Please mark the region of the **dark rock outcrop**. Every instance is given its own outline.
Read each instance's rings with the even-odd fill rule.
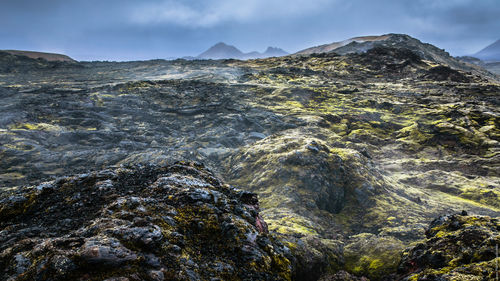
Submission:
[[[8,194],[3,192],[0,202],[0,280],[216,280],[290,280],[292,272],[291,256],[288,249],[267,232],[266,224],[258,213],[259,205],[255,194],[235,189],[223,183],[201,165],[194,163],[179,163],[166,166],[135,166],[102,171],[62,178]]]
[[[500,221],[496,218],[473,216],[468,216],[465,212],[461,214],[442,216],[432,221],[426,232],[427,240],[404,252],[399,269],[400,273],[406,274],[406,280],[495,280],[496,276],[495,266],[499,259],[496,252],[500,241]]]

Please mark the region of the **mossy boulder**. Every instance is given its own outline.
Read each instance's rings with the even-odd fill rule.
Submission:
[[[325,273],[334,272],[343,267],[344,262],[342,250],[344,244],[342,231],[343,227],[335,217],[348,204],[358,209],[373,205],[372,197],[383,189],[384,181],[375,169],[370,167],[369,158],[356,150],[329,146],[326,141],[320,139],[322,133],[329,133],[312,129],[308,131],[291,129],[266,138],[246,147],[231,159],[228,180],[234,184],[260,194],[264,217],[269,224],[269,229],[278,233],[297,258],[297,280],[315,280]]]
[[[15,190],[1,195],[0,206],[0,279],[5,280],[221,280],[291,280],[293,259],[288,248],[267,232],[267,227],[259,213],[259,205],[256,194],[236,189],[225,184],[200,164],[180,162],[176,164],[163,166],[146,165],[126,167],[61,178],[35,186]]]
[[[404,244],[399,240],[390,236],[379,236],[368,233],[364,233],[353,236],[349,239],[345,248],[344,247],[345,270],[359,276],[366,276],[370,278],[370,280],[381,280],[392,274],[396,273],[401,257],[401,253],[404,248]]]
[[[313,222],[310,217],[321,214],[338,214],[348,202],[353,201],[362,206],[369,206],[372,202],[370,197],[383,187],[384,182],[377,170],[371,167],[369,158],[356,150],[331,146],[328,141],[322,140],[328,131],[317,130],[313,128],[287,130],[259,141],[242,149],[239,153],[232,157],[228,165],[229,171],[227,178],[232,182],[251,191],[258,192],[265,199],[261,202],[267,211],[274,210],[268,214],[271,221],[286,214],[279,210],[289,210],[297,215],[293,217],[287,217],[281,225],[270,223],[271,229],[283,228],[281,232],[286,233],[315,234],[324,230]],[[295,232],[289,227],[296,224]]]
[[[500,223],[498,219],[485,216],[470,216],[464,212],[460,214],[442,216],[434,220],[426,231],[427,239],[413,247],[404,251],[399,270],[400,274],[404,276],[404,280],[495,280],[495,265],[500,261],[495,249],[500,243]]]

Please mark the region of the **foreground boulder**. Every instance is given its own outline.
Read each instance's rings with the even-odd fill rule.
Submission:
[[[169,166],[136,166],[90,173],[72,177],[66,177],[1,195],[0,200],[0,280],[229,280],[290,280],[292,270],[287,248],[267,233],[267,226],[258,213],[258,202],[255,194],[235,189],[223,183],[201,165],[190,163],[179,163]]]
[[[497,218],[469,216],[464,212],[460,215],[452,215],[439,217],[432,222],[426,232],[427,240],[404,252],[399,271],[406,274],[405,280],[495,280],[495,267],[499,260],[495,249],[500,243],[500,222]]]

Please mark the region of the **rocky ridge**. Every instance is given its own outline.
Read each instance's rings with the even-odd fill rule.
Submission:
[[[298,55],[303,55],[332,52],[343,55],[353,53],[363,53],[375,47],[386,47],[402,49],[408,49],[417,54],[421,59],[440,64],[447,65],[455,69],[476,73],[485,76],[491,76],[491,73],[489,73],[482,68],[478,67],[474,64],[469,64],[453,57],[447,52],[431,44],[421,42],[420,40],[404,34],[391,34],[393,33],[379,36],[369,36],[352,38],[348,40],[311,48],[295,53]]]

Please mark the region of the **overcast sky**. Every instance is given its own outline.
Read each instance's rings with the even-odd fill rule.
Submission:
[[[234,45],[245,52],[262,51],[268,46],[278,46],[289,52],[295,52],[308,47],[338,41],[357,36],[391,33],[404,33],[447,50],[453,55],[472,54],[500,38],[500,0],[289,0],[105,0],[0,0],[0,49],[18,49],[65,53],[78,60],[125,60],[162,58],[197,55],[219,41]]]

